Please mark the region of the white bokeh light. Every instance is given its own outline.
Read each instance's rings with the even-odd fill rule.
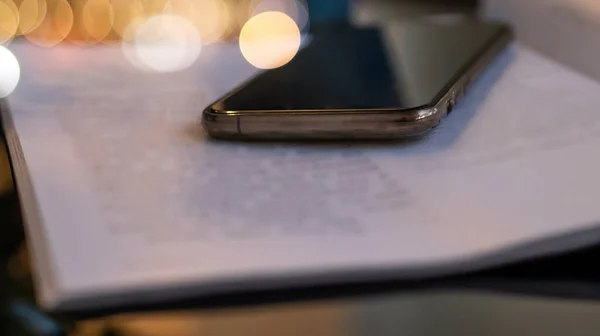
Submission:
[[[19,16],[18,9],[13,1],[0,0],[0,43],[7,43],[11,41],[14,37],[18,29],[19,20]]]
[[[11,51],[4,47],[0,45],[0,98],[4,98],[11,94],[17,86],[20,78],[20,67],[18,62],[16,58]]]
[[[135,66],[145,71],[162,72],[175,72],[183,70],[189,67],[197,60],[202,48],[201,38],[198,31],[192,23],[185,19],[176,15],[160,14],[148,18],[142,21],[132,23],[124,35],[126,41],[123,45],[123,51],[127,59]]]

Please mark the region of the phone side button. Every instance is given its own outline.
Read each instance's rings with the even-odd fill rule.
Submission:
[[[446,102],[446,114],[448,115],[453,111],[455,104],[455,99],[453,98],[449,98]]]

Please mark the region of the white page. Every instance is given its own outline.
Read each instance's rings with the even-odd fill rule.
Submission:
[[[233,45],[204,48],[201,59],[188,71],[175,74],[145,74],[130,66],[117,47],[88,48],[60,47],[50,50],[17,44],[12,47],[22,65],[22,82],[10,100],[12,117],[37,202],[40,223],[26,223],[35,246],[42,302],[48,308],[91,307],[143,299],[153,300],[213,292],[227,292],[252,288],[338,281],[359,281],[375,277],[424,276],[467,270],[547,252],[592,244],[599,233],[573,236],[542,245],[530,245],[560,235],[592,228],[600,217],[600,181],[596,178],[600,162],[593,154],[600,145],[599,85],[520,46],[507,51],[484,75],[450,117],[425,141],[401,144],[342,144],[316,145],[236,144],[208,140],[200,129],[199,118],[202,108],[254,73]],[[16,178],[24,180],[23,171]]]

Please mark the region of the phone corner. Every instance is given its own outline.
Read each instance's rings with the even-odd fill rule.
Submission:
[[[210,137],[215,138],[230,138],[240,136],[239,116],[226,113],[225,111],[218,110],[213,106],[209,106],[203,111],[201,119],[202,126]]]

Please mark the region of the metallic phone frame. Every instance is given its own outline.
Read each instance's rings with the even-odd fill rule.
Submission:
[[[229,139],[390,139],[417,136],[426,133],[437,125],[451,110],[462,97],[473,81],[513,39],[513,32],[507,27],[502,27],[498,32],[449,83],[433,100],[431,104],[415,108],[403,109],[326,110],[308,110],[226,111],[219,109],[219,103],[245,87],[248,81],[204,110],[201,123],[211,137]]]

